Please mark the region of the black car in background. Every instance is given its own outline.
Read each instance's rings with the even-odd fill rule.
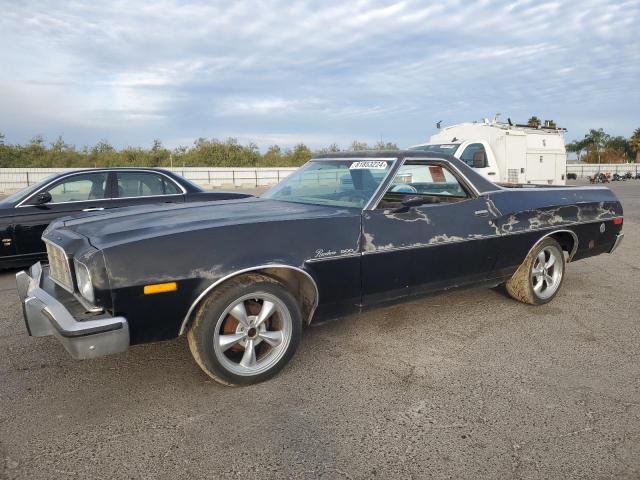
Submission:
[[[56,218],[121,207],[157,203],[177,204],[186,202],[209,201],[244,198],[251,195],[231,192],[207,192],[180,176],[166,170],[149,168],[112,168],[76,170],[57,174],[0,200],[0,268],[10,268],[29,265],[35,261],[46,259],[46,249],[41,237],[48,224]]]

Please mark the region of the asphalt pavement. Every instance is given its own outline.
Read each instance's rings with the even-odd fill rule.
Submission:
[[[300,348],[289,366],[269,382],[246,388],[225,388],[208,379],[192,360],[185,339],[136,347],[125,353],[89,361],[73,361],[55,339],[27,337],[14,285],[14,272],[0,273],[0,479],[96,478],[259,478],[345,478],[349,479],[390,478],[640,478],[640,338],[638,296],[640,280],[640,181],[611,184],[624,205],[626,239],[616,253],[569,264],[563,288],[551,304],[538,307],[522,305],[496,290],[482,289],[453,292],[344,318],[305,330]]]

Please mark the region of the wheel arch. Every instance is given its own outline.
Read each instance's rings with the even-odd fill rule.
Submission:
[[[565,229],[557,229],[547,233],[538,239],[529,250],[526,257],[546,238],[553,238],[559,243],[562,249],[568,253],[567,263],[571,261],[577,250],[578,246],[578,236],[573,230]]]
[[[182,335],[186,332],[195,311],[200,302],[210,293],[225,283],[239,276],[249,273],[261,273],[277,280],[284,284],[294,295],[299,305],[303,318],[309,324],[318,305],[319,299],[319,293],[316,281],[308,272],[298,267],[281,264],[266,264],[247,268],[235,271],[217,280],[206,288],[195,300],[191,305],[181,324],[178,335]]]

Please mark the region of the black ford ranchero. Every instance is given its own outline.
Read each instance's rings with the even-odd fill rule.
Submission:
[[[560,289],[567,263],[615,250],[622,239],[623,211],[613,192],[603,187],[546,187],[526,185],[509,188],[489,182],[453,156],[416,151],[338,153],[316,157],[259,198],[147,206],[89,213],[80,217],[58,219],[42,234],[48,250],[48,265],[37,263],[16,277],[28,331],[33,336],[55,335],[74,358],[82,359],[121,352],[136,344],[170,339],[186,334],[196,363],[212,378],[226,385],[250,384],[272,377],[291,359],[299,343],[303,324],[447,289],[504,284],[512,298],[534,306],[551,301]]]

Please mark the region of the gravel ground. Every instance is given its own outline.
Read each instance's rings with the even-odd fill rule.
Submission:
[[[48,479],[55,478],[412,478],[640,478],[640,371],[637,290],[640,285],[640,181],[612,185],[624,204],[626,238],[617,253],[570,264],[562,290],[552,303],[538,308],[520,304],[493,290],[479,289],[442,295],[344,318],[306,330],[299,351],[287,368],[275,379],[253,387],[232,389],[218,386],[204,375],[191,358],[185,340],[136,347],[123,354],[89,361],[73,361],[54,338],[29,338],[25,331],[11,273],[0,274],[0,478]]]

